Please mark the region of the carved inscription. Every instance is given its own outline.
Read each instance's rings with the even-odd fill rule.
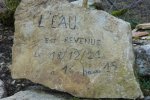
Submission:
[[[73,48],[69,48],[71,49],[67,49],[63,51],[64,50],[55,50],[57,51],[53,50],[49,50],[49,52],[45,52],[40,50],[40,52],[36,51],[34,55],[34,57],[41,58],[42,56],[46,57],[47,55],[47,60],[50,61],[60,61],[61,64],[64,61],[71,61],[71,60],[75,62],[75,61],[79,61],[83,59],[83,63],[88,63],[90,64],[86,64],[89,66],[83,66],[85,65],[81,63],[81,67],[83,68],[81,71],[83,75],[83,76],[87,76],[100,74],[105,72],[110,73],[113,71],[113,72],[117,70],[117,61],[107,62],[106,61],[103,65],[99,64],[96,66],[91,65],[90,62],[91,62],[95,61],[99,59],[100,60],[106,57],[102,54],[100,49],[95,50],[83,49],[81,50]],[[78,66],[71,64],[65,64],[65,66],[60,68],[60,70],[64,72],[66,74],[71,74],[77,71],[73,69],[77,67]],[[52,73],[56,73],[58,72],[52,71]],[[87,61],[89,62],[84,62],[84,60]]]
[[[75,43],[80,44],[91,45],[95,45],[100,46],[101,42],[101,40],[99,39],[88,38],[80,37],[65,37],[64,42],[67,43]]]
[[[107,73],[111,73],[111,71],[113,71],[117,70],[117,62],[115,61],[111,62],[108,62],[103,65],[105,66],[101,68],[101,67],[94,68],[91,66],[82,66],[83,70],[82,71],[83,76],[87,76],[92,75],[101,74],[103,72]],[[60,69],[66,74],[71,74],[75,72],[73,69],[74,69],[75,65],[66,65]],[[54,70],[53,73],[55,72]]]
[[[64,40],[63,38],[62,43],[69,44],[75,44],[88,45],[94,45],[92,46],[96,45],[94,46],[100,46],[101,44],[101,40],[99,39],[90,38],[80,37],[64,37]],[[47,43],[56,43],[57,39],[55,38],[50,38],[46,37],[44,39],[46,44]]]
[[[73,48],[63,51],[62,50],[58,51],[51,51],[47,53],[42,53],[45,51],[40,51],[39,53],[38,49],[34,54],[34,57],[41,57],[45,55],[50,59],[53,60],[61,60],[65,59],[70,60],[78,60],[82,58],[91,59],[98,59],[103,57],[103,56],[100,51],[100,50],[93,51],[91,50],[80,50]]]
[[[117,65],[116,61],[112,61],[114,62],[106,62],[108,63],[104,64],[104,67],[100,68],[100,67],[96,69],[95,68],[87,67],[83,67],[83,75],[92,75],[99,74],[103,72],[108,72],[109,74],[109,72],[117,70]]]
[[[68,16],[67,16],[60,14],[54,15],[50,14],[50,18],[49,16],[50,22],[49,23],[52,29],[53,28],[64,28],[68,29],[66,28],[74,30],[77,28],[77,22],[76,24],[77,20],[77,17],[72,15]],[[44,15],[41,15],[39,19],[38,25],[39,24],[38,26],[41,27],[45,27],[46,22],[47,23],[44,18]]]
[[[61,63],[65,61],[74,61],[72,62],[81,61],[83,58],[83,61],[81,64],[82,69],[83,67],[82,72],[81,70],[83,76],[87,76],[100,74],[104,72],[106,73],[106,72],[110,73],[109,72],[117,70],[117,65],[116,61],[110,62],[106,62],[106,63],[102,65],[98,65],[94,66],[90,65],[90,61],[91,62],[103,59],[105,59],[105,57],[101,51],[101,40],[99,39],[90,38],[82,37],[75,37],[67,36],[60,40],[56,38],[54,38],[44,37],[44,43],[52,45],[50,44],[56,45],[56,44],[59,40],[61,43],[68,44],[76,44],[83,45],[88,46],[86,45],[100,47],[96,49],[89,48],[87,49],[86,47],[81,49],[79,49],[71,47],[67,49],[65,49],[61,47],[59,47],[63,49],[55,49],[55,45],[54,48],[45,50],[44,48],[37,48],[37,49],[34,53],[34,57],[39,58],[41,58],[46,57],[48,61],[59,61],[59,63]],[[60,69],[66,74],[71,74],[75,72],[77,72],[73,69],[76,68],[76,65],[69,64],[65,64],[65,66],[61,68]],[[89,63],[89,66],[85,66],[82,63]],[[52,72],[53,74],[58,72],[52,71]]]
[[[70,36],[72,35],[61,37],[61,41],[60,38],[47,37],[45,36],[43,40],[44,40],[44,43],[48,45],[52,45],[53,43],[54,47],[53,48],[45,50],[44,48],[39,48],[36,50],[35,51],[33,55],[37,58],[41,58],[46,57],[48,61],[59,61],[59,63],[61,63],[63,62],[63,66],[61,66],[60,70],[64,72],[66,74],[71,74],[77,71],[74,69],[78,66],[76,65],[71,63],[71,64],[64,63],[64,62],[68,61],[72,61],[75,62],[80,61],[82,69],[81,71],[83,76],[87,76],[100,74],[103,72],[109,72],[117,70],[117,65],[116,61],[109,62],[105,62],[105,63],[101,65],[97,64],[96,66],[92,65],[91,61],[92,63],[97,62],[99,63],[101,59],[105,58],[105,57],[101,51],[101,39],[98,39],[86,36],[80,36],[81,33],[75,33],[79,35],[77,36]],[[45,15],[41,15],[39,19],[38,26],[39,27],[45,27],[45,23],[49,23],[50,27],[54,29],[56,28],[71,29],[73,32],[76,28],[77,30],[77,16],[72,15],[66,16],[63,14],[54,14],[50,13],[49,16],[49,22],[45,22]],[[56,49],[55,46],[55,45],[59,43],[61,43],[66,45],[67,44],[71,46],[72,47],[70,47],[66,49],[62,47]],[[82,50],[80,47],[80,49],[73,47],[73,45],[78,45],[83,46]],[[58,72],[52,71],[51,74],[53,75]],[[85,48],[88,46],[94,46],[94,48],[93,50],[92,47]],[[95,49],[96,46],[97,49]],[[85,64],[85,65],[83,64],[84,62]],[[82,59],[82,64],[81,62]]]

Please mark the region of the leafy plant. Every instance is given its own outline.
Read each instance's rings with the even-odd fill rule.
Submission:
[[[150,90],[150,78],[145,78],[141,77],[140,80],[141,87],[144,89]]]
[[[140,23],[138,20],[134,19],[128,19],[130,20],[125,20],[127,21],[131,24],[131,28],[134,29],[136,26],[137,25]]]
[[[123,15],[129,10],[127,9],[120,9],[122,10],[118,10],[112,11],[111,15],[112,14],[113,16],[117,16],[118,17]]]
[[[149,77],[145,77],[139,76],[139,80],[141,88],[143,91],[144,95],[150,95],[150,78]]]
[[[1,12],[0,15],[0,22],[5,25],[8,26],[13,26],[14,24],[14,15],[15,11],[21,0],[5,0],[5,5],[7,9],[5,12]]]
[[[109,3],[113,8],[114,9],[111,13],[112,15],[120,18],[124,20],[129,22],[131,25],[132,29],[136,28],[134,27],[140,22],[138,20],[134,19],[127,18],[127,15],[130,13],[131,9],[132,9],[136,7],[144,1],[145,0],[133,0],[131,3],[124,7],[120,8],[118,8],[115,4],[115,3],[110,0],[107,0]]]
[[[14,22],[14,17],[13,19],[14,13],[8,10],[3,13],[0,13],[0,21],[3,25],[12,26]]]
[[[8,10],[13,11],[15,11],[20,2],[20,0],[5,0],[5,4]]]
[[[73,100],[81,100],[79,98],[75,97],[73,98],[71,99]]]

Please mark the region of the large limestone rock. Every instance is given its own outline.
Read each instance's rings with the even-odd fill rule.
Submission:
[[[12,75],[14,79],[23,78],[29,79],[33,82],[42,84],[52,89],[67,92],[75,96],[81,97],[92,98],[129,98],[133,99],[139,97],[143,97],[142,93],[134,75],[133,69],[134,59],[133,51],[131,41],[131,31],[129,23],[123,21],[114,17],[103,11],[91,10],[85,9],[79,6],[70,4],[65,0],[23,0],[17,9],[15,16],[15,36],[13,48],[13,54]]]

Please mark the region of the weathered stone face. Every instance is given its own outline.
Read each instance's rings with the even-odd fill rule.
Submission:
[[[103,11],[91,10],[86,9],[76,6],[70,4],[66,1],[52,0],[22,0],[22,1],[16,12],[15,17],[16,18],[15,25],[15,38],[13,48],[13,55],[12,74],[13,78],[24,78],[29,79],[34,82],[42,84],[56,90],[67,92],[75,96],[81,97],[92,98],[133,98],[142,97],[142,93],[136,80],[134,76],[133,68],[134,60],[134,56],[132,50],[130,25],[128,23],[114,17]]]

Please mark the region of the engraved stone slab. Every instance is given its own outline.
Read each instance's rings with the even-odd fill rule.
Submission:
[[[67,92],[75,96],[81,97],[92,98],[132,98],[143,97],[142,93],[134,75],[133,68],[134,60],[134,56],[132,51],[131,34],[130,24],[114,17],[103,11],[91,10],[85,9],[71,4],[64,0],[22,0],[22,1],[15,14],[15,36],[13,48],[13,55],[12,74],[13,78],[24,78],[29,79],[34,82],[42,84],[52,89]]]

